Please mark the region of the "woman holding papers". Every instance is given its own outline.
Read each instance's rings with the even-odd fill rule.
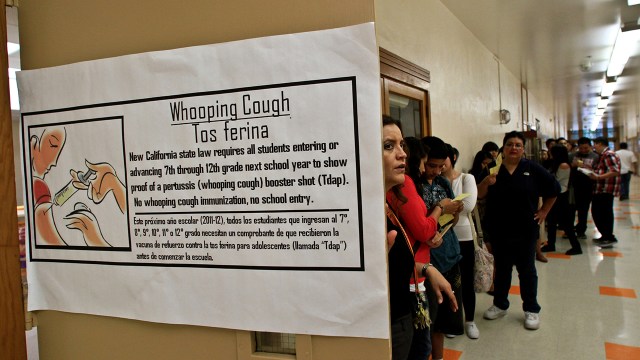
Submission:
[[[446,160],[443,174],[451,183],[454,194],[457,194],[456,199],[462,200],[463,206],[458,222],[453,229],[458,238],[462,257],[460,263],[460,268],[462,284],[462,296],[465,321],[465,331],[468,337],[472,339],[479,339],[479,331],[474,321],[474,317],[476,301],[476,297],[473,285],[475,260],[474,249],[473,225],[469,218],[476,205],[477,195],[477,186],[473,175],[462,173],[454,168],[458,158],[458,153],[457,149],[453,148],[453,157]]]
[[[567,251],[565,255],[577,255],[582,254],[581,246],[577,239],[573,224],[573,214],[570,210],[569,203],[569,183],[571,171],[571,167],[569,164],[569,157],[567,148],[559,144],[551,148],[552,159],[550,171],[560,185],[561,189],[560,193],[557,199],[547,217],[547,245],[543,246],[541,250],[545,252],[555,251],[557,223],[569,238],[572,248]]]

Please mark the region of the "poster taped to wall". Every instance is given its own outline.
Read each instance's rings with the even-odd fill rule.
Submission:
[[[57,310],[169,323],[188,324],[248,330],[378,338],[389,338],[381,161],[379,71],[374,29],[372,23],[338,29],[301,33],[111,58],[19,73],[18,77],[22,112],[23,161],[29,245],[29,310]]]

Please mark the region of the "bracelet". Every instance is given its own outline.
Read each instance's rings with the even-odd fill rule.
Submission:
[[[425,263],[422,268],[421,271],[422,277],[426,277],[427,275],[426,276],[426,271],[429,266],[433,266],[432,265],[431,263]]]

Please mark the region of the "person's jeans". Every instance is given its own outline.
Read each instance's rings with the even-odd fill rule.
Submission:
[[[613,240],[614,238],[613,232],[614,222],[613,201],[614,197],[613,194],[606,193],[593,194],[592,206],[591,209],[594,222],[598,230],[602,235],[602,240]]]
[[[632,174],[631,172],[627,172],[626,174],[621,174],[620,195],[620,200],[624,200],[629,199],[629,189],[630,181]]]
[[[590,205],[592,201],[593,193],[591,188],[585,189],[574,188],[575,206],[577,213],[577,218],[578,220],[575,227],[576,232],[579,236],[585,234],[587,227],[587,219]]]
[[[518,272],[520,283],[521,296],[523,303],[523,310],[527,312],[539,313],[541,308],[537,301],[537,288],[538,282],[537,271],[535,265],[535,259],[537,239],[496,239],[492,244],[494,254],[495,268],[496,272],[494,282],[494,297],[493,304],[499,308],[505,310],[509,308],[509,303],[508,296],[511,285],[512,271],[514,264]]]

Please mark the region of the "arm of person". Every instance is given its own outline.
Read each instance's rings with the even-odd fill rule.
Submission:
[[[42,245],[67,245],[59,234],[55,224],[52,211],[54,205],[50,202],[45,202],[37,205],[34,212],[35,226],[37,234],[37,238],[40,240]]]
[[[422,263],[420,262],[416,262],[416,268],[420,269],[419,271],[422,275],[426,275],[426,279],[428,280],[432,287],[436,295],[437,300],[438,304],[442,304],[444,295],[448,297],[450,301],[451,308],[455,313],[458,309],[458,304],[453,290],[452,289],[451,285],[437,269],[429,264]]]
[[[462,200],[463,206],[461,213],[462,216],[466,216],[473,211],[474,207],[475,208],[478,196],[478,189],[474,177],[468,174],[462,174],[462,192],[470,195]]]
[[[484,178],[482,182],[480,182],[477,186],[477,199],[484,199],[487,195],[489,187],[490,186],[496,183],[496,180],[497,174],[493,173],[495,174],[491,174]]]
[[[412,240],[425,243],[433,239],[437,231],[437,220],[440,215],[440,208],[436,207],[427,217],[426,206],[423,200],[418,194],[412,181],[406,183],[402,190],[403,194],[407,198],[407,202],[398,206],[397,212],[405,229],[408,233]]]

